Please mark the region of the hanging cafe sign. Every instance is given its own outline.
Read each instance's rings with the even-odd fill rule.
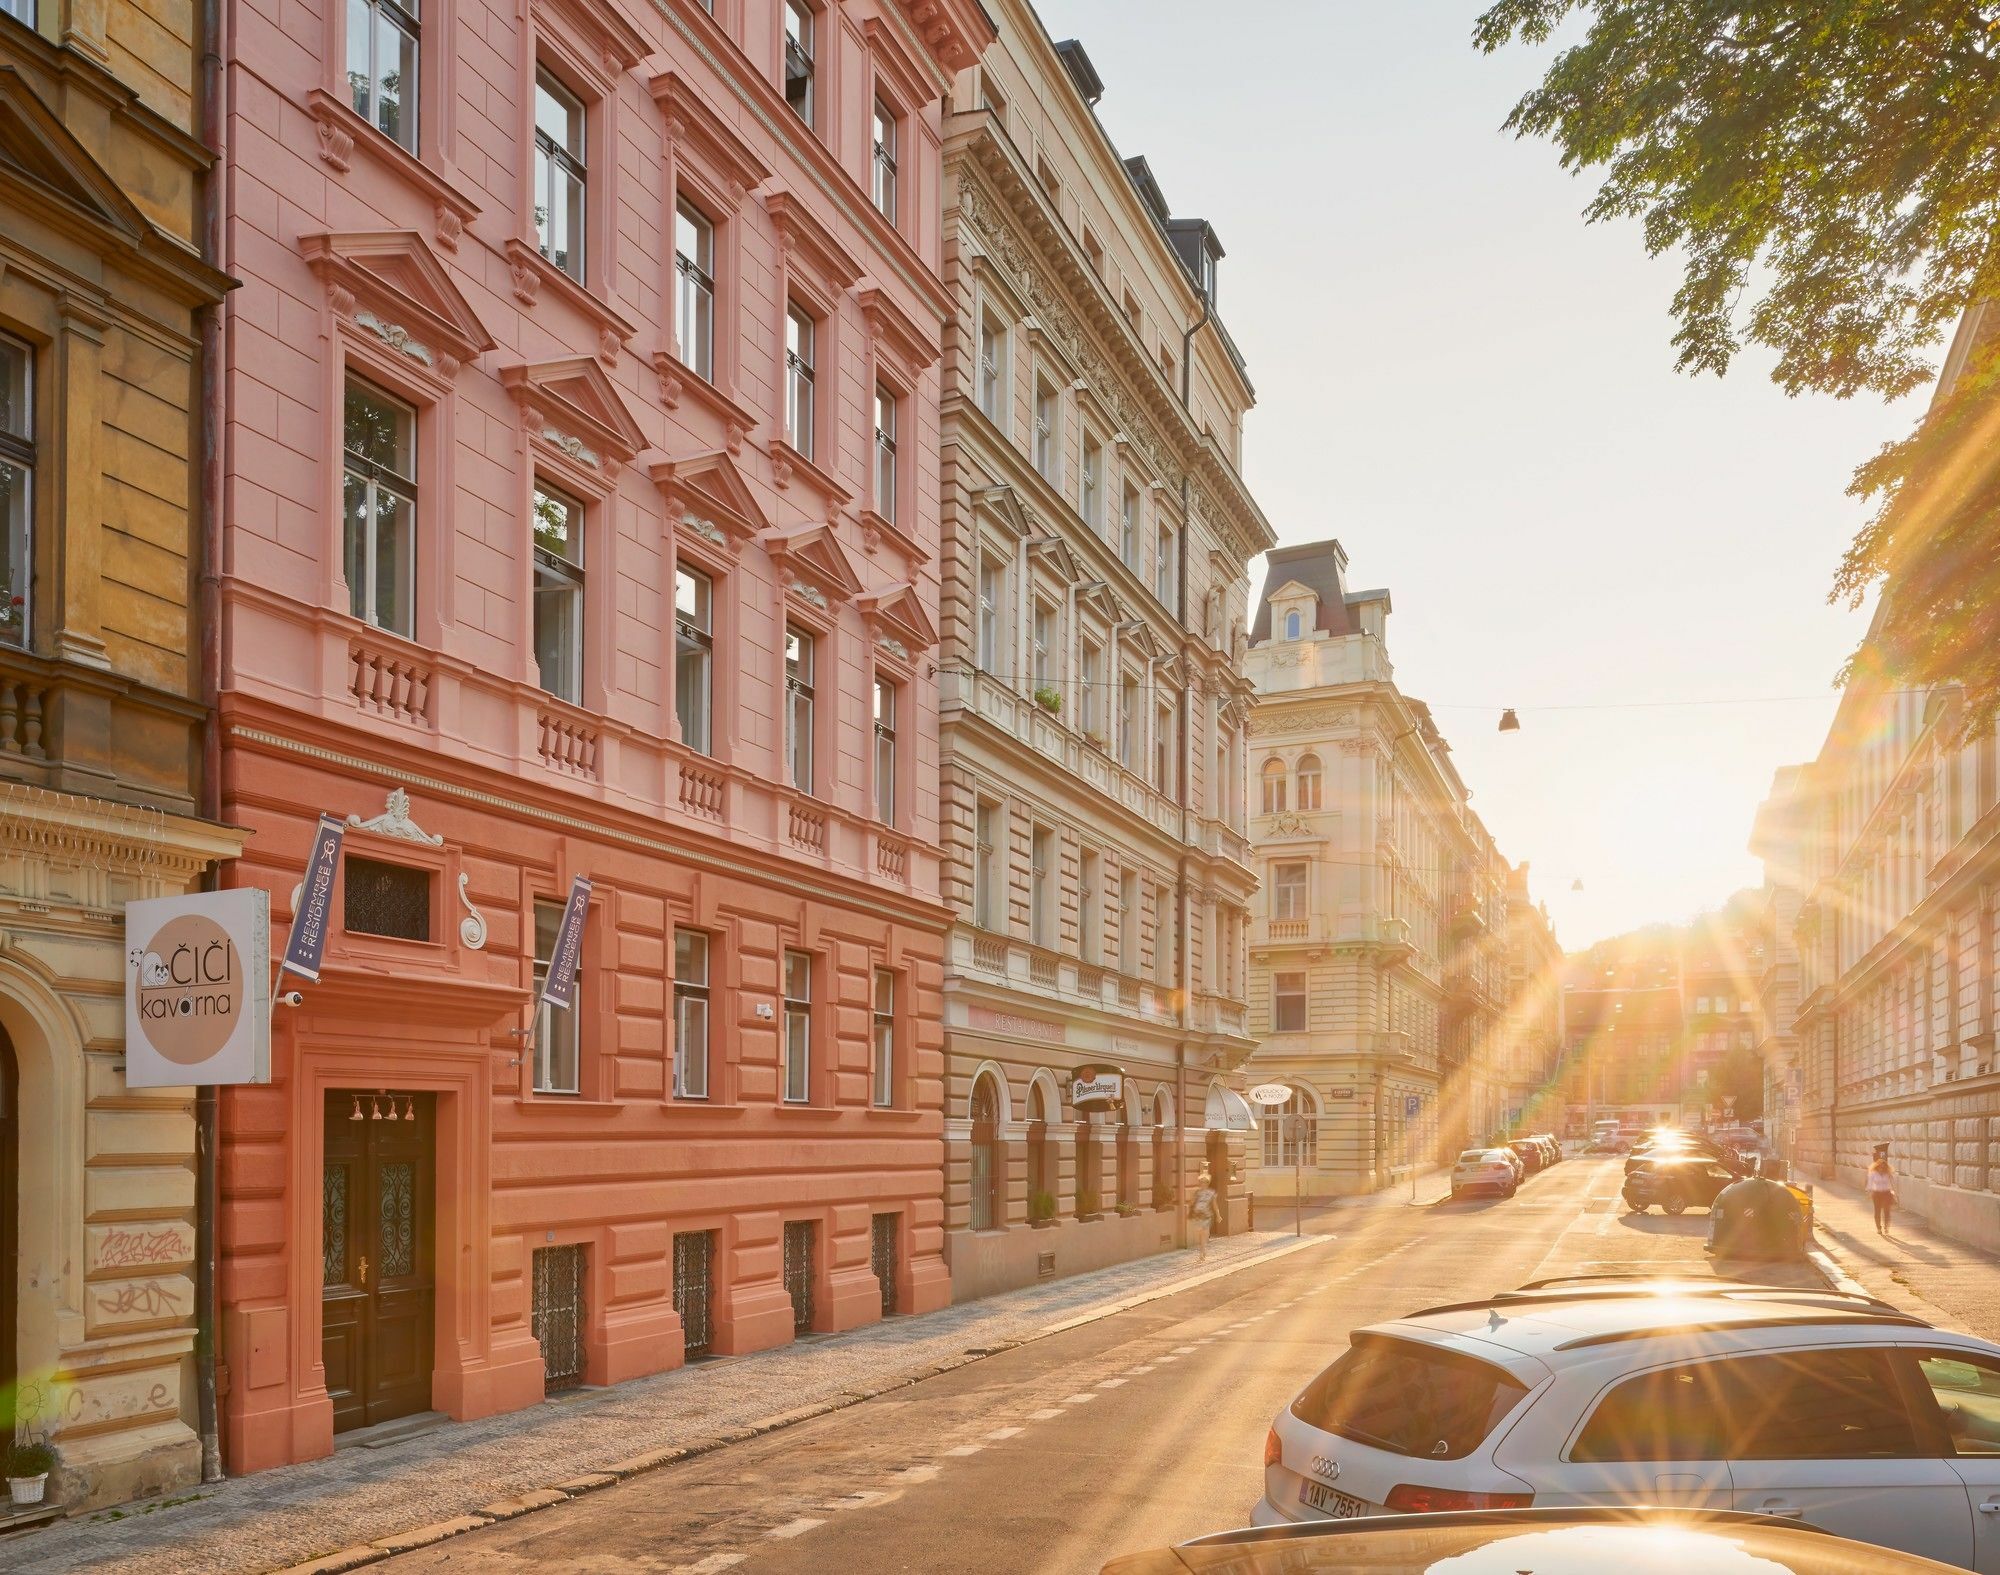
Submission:
[[[135,1088],[270,1082],[269,896],[259,887],[133,901],[126,904],[126,1085]]]

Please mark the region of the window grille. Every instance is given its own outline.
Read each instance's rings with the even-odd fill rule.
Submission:
[[[676,1312],[681,1319],[684,1341],[684,1359],[691,1360],[710,1354],[713,1338],[712,1292],[713,1280],[714,1233],[706,1231],[676,1233],[674,1237],[674,1268],[673,1299]]]
[[[533,1295],[530,1327],[542,1350],[546,1393],[576,1387],[582,1380],[584,1369],[584,1246],[576,1245],[536,1248],[533,1257]]]
[[[816,1226],[810,1221],[794,1221],[785,1223],[783,1243],[783,1278],[793,1309],[795,1336],[812,1332],[814,1317],[813,1292]]]
[[[897,1267],[897,1236],[899,1215],[891,1214],[874,1214],[872,1218],[871,1265],[880,1285],[882,1317],[893,1317],[898,1312],[896,1283]]]
[[[431,877],[427,871],[351,855],[344,860],[344,926],[348,932],[423,942],[431,940]]]

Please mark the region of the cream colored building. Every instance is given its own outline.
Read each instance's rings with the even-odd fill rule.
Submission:
[[[955,303],[944,369],[941,759],[945,902],[956,912],[946,964],[947,1245],[956,1296],[971,1297],[1160,1250],[1179,1239],[1181,1194],[1205,1158],[1240,1175],[1247,1106],[1221,1085],[1249,1051],[1245,944],[1252,890],[1242,803],[1243,735],[1251,694],[1238,669],[1247,605],[1247,561],[1273,539],[1237,468],[1252,390],[1215,300],[1220,243],[1203,220],[1175,218],[1144,160],[1122,158],[1092,111],[1103,86],[1080,44],[1053,42],[1024,0],[995,0],[998,41],[957,83],[946,127],[945,267]],[[1241,1181],[1225,1214],[1226,1229],[1242,1226]]]
[[[1258,1049],[1245,1071],[1252,1081],[1291,1084],[1293,1101],[1266,1116],[1250,1174],[1258,1198],[1291,1198],[1295,1179],[1308,1198],[1383,1188],[1467,1144],[1502,1132],[1516,1116],[1531,1065],[1509,1057],[1509,869],[1478,818],[1428,708],[1397,690],[1385,639],[1389,593],[1345,588],[1346,553],[1336,540],[1271,551],[1245,668],[1258,693],[1248,741],[1249,823],[1261,893],[1251,917],[1250,1012]]]

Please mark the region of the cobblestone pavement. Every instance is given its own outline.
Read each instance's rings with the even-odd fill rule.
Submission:
[[[1838,1266],[1871,1293],[1941,1326],[2000,1342],[2000,1263],[1994,1256],[1930,1229],[1906,1214],[1897,1214],[1888,1239],[1876,1234],[1870,1204],[1858,1190],[1817,1180],[1814,1189],[1820,1241]]]
[[[758,1431],[779,1415],[827,1409],[904,1384],[1008,1345],[1208,1275],[1231,1273],[1295,1245],[1290,1231],[1266,1230],[1214,1241],[1205,1266],[1189,1251],[1177,1251],[1022,1291],[737,1358],[723,1358],[609,1388],[577,1392],[519,1412],[441,1428],[385,1448],[344,1448],[328,1459],[265,1472],[163,1500],[145,1501],[0,1542],[0,1570],[43,1572],[116,1566],[121,1575],[177,1575],[269,1570],[513,1501],[654,1453],[699,1447]]]

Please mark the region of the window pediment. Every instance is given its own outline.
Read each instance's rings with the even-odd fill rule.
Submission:
[[[830,295],[839,296],[861,276],[861,266],[807,207],[788,191],[781,188],[764,193],[763,204],[775,227],[786,261],[806,270]]]
[[[725,450],[713,450],[684,458],[664,461],[651,467],[650,477],[666,498],[677,529],[684,528],[733,557],[744,542],[767,531],[770,523],[754,494]]]
[[[462,364],[493,348],[496,343],[419,234],[411,229],[368,232],[324,232],[303,237],[299,247],[307,263],[327,286],[335,310],[403,356],[448,381]]]
[[[824,524],[808,524],[781,531],[767,531],[760,539],[789,593],[824,611],[832,601],[850,601],[861,591],[861,582],[832,528]]]
[[[110,230],[132,243],[149,237],[153,228],[116,182],[41,99],[16,67],[0,64],[0,173],[24,185],[36,199],[53,196],[97,227]]]
[[[1026,538],[1036,533],[1035,518],[1022,502],[1016,489],[1009,484],[984,488],[976,493],[974,501],[984,519],[997,524],[1016,539]]]
[[[902,559],[905,573],[912,572],[930,560],[930,554],[891,521],[868,509],[859,513],[863,551],[873,558],[885,541]]]
[[[924,69],[908,54],[898,34],[879,17],[870,17],[861,24],[878,75],[886,80],[890,96],[906,111],[913,111],[941,97],[947,83],[939,80],[935,68]]]
[[[1094,612],[1107,629],[1114,627],[1122,620],[1124,611],[1113,596],[1107,583],[1101,580],[1093,580],[1077,585],[1076,598],[1078,609]]]
[[[905,583],[859,598],[858,602],[877,645],[906,662],[913,654],[931,649],[937,642],[937,632],[913,585]]]
[[[586,469],[609,478],[647,446],[645,436],[594,357],[573,357],[562,360],[508,367],[501,372],[501,380],[528,413],[534,436]]]
[[[565,40],[575,56],[599,78],[598,86],[608,88],[620,75],[641,63],[652,51],[644,34],[625,16],[615,0],[528,0],[538,29]]]
[[[648,85],[666,123],[669,140],[680,153],[691,155],[698,171],[733,207],[771,176],[772,171],[753,148],[734,133],[703,96],[677,72],[667,70],[652,77]]]
[[[934,321],[926,328],[908,315],[886,292],[874,285],[858,291],[857,298],[872,341],[880,352],[885,352],[904,369],[906,380],[913,383],[916,375],[939,359],[941,324]]]
[[[1029,541],[1029,553],[1032,560],[1047,566],[1065,584],[1074,583],[1079,577],[1078,564],[1073,554],[1061,538],[1053,535],[1040,535]]]

